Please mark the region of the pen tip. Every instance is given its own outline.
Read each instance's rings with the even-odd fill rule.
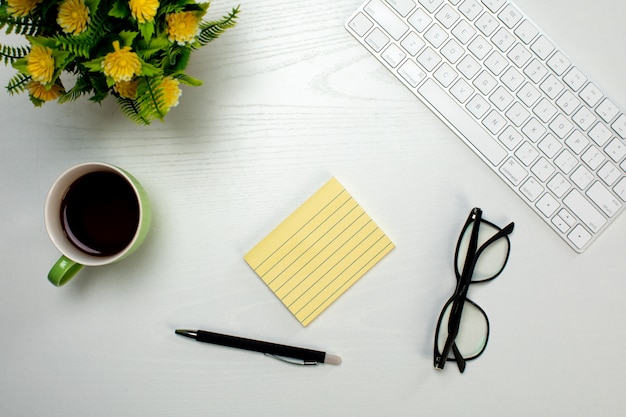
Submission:
[[[324,359],[324,363],[327,364],[335,365],[339,365],[343,362],[342,361],[341,357],[334,355],[330,354],[326,354],[325,358]]]

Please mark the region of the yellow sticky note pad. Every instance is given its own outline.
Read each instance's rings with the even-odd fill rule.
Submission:
[[[390,251],[394,248],[394,244],[336,179],[332,178],[319,190],[244,256],[245,260],[297,319],[306,327],[311,322]]]

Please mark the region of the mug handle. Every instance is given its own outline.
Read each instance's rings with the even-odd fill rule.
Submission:
[[[48,278],[51,283],[56,286],[59,287],[65,284],[79,272],[83,267],[83,265],[71,260],[65,256],[61,256],[59,259],[51,269],[48,275]]]

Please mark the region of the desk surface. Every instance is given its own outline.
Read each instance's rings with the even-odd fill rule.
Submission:
[[[169,114],[166,123],[137,128],[121,116],[112,98],[101,106],[85,101],[33,109],[26,96],[0,95],[0,231],[0,257],[4,270],[0,300],[0,414],[4,416],[399,416],[556,416],[618,416],[625,409],[626,363],[622,357],[626,347],[624,292],[626,216],[622,216],[584,255],[576,255],[443,124],[344,30],[343,23],[361,1],[243,0],[239,26],[193,56],[188,73],[205,80],[204,87],[184,89],[180,105]],[[245,253],[332,175],[338,178],[398,246],[306,329],[302,327],[242,260]],[[70,165],[91,160],[111,162],[132,171],[143,183],[154,203],[154,223],[147,242],[135,255],[114,265],[86,270],[60,290],[47,283],[46,273],[59,254],[46,235],[42,215],[44,198],[54,178]],[[438,311],[453,289],[453,248],[459,229],[472,206],[482,206],[486,218],[498,224],[515,221],[510,262],[500,278],[469,293],[488,312],[492,335],[485,354],[460,375],[453,366],[437,373],[432,367],[432,342]],[[518,5],[530,15],[621,104],[626,106],[626,45],[622,40],[626,3],[616,0],[589,2],[518,0]],[[177,327],[205,329],[327,350],[344,357],[342,366],[294,367],[253,353],[192,342],[173,334]],[[219,15],[233,4],[225,0],[212,4],[211,12]],[[5,85],[13,70],[0,68],[0,84]]]

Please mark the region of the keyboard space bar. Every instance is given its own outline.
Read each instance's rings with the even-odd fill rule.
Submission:
[[[427,79],[417,91],[422,98],[430,104],[448,121],[450,125],[455,126],[459,133],[492,164],[497,167],[508,154],[479,123],[471,116],[441,88],[432,79]]]

